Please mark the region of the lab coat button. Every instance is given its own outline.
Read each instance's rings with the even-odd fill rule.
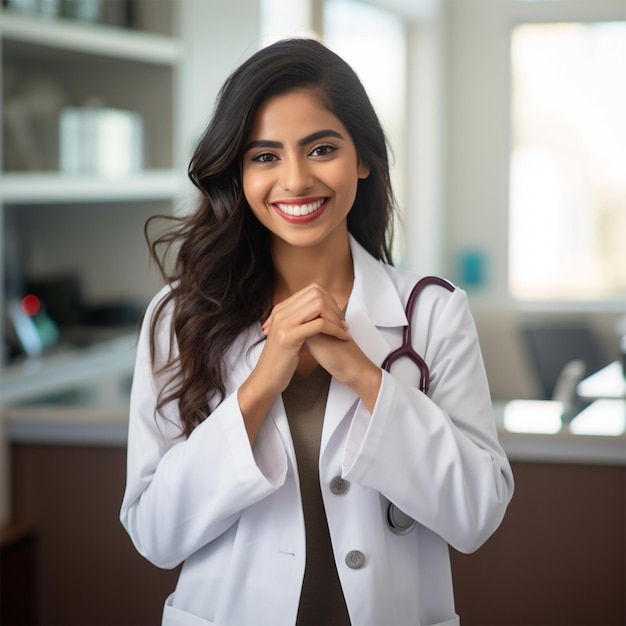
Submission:
[[[340,476],[335,476],[330,482],[330,489],[333,494],[338,495],[344,494],[348,490],[349,482],[345,480]]]
[[[361,552],[357,550],[353,550],[348,553],[346,557],[345,561],[348,567],[352,569],[359,569],[363,567],[365,563],[365,555]]]

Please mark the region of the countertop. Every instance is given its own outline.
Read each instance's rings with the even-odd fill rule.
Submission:
[[[552,404],[533,401],[515,401],[508,403],[494,403],[494,412],[500,440],[511,461],[626,465],[626,404],[596,405],[593,412],[583,414],[565,426],[552,420],[552,428],[546,406]],[[32,406],[7,408],[2,414],[6,439],[11,443],[53,444],[107,446],[125,446],[127,441],[128,415],[127,405],[112,406]],[[529,419],[526,425],[519,421],[520,415]],[[597,434],[592,434],[595,425]]]

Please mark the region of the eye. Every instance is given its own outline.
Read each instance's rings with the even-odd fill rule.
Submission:
[[[253,156],[252,160],[259,163],[271,163],[277,159],[276,155],[269,153],[265,152],[267,153],[263,153]]]
[[[309,154],[312,156],[327,156],[333,153],[337,148],[331,145],[327,144],[323,144],[314,147]]]

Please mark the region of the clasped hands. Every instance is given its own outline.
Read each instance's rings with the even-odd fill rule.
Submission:
[[[352,337],[349,327],[339,306],[331,294],[316,283],[313,283],[274,306],[270,315],[262,326],[266,341],[259,365],[266,359],[271,365],[275,388],[281,392],[285,389],[302,359],[316,362],[338,380],[351,387],[363,370],[372,367],[378,369],[361,350]]]
[[[276,397],[284,391],[302,360],[310,359],[325,369],[333,378],[350,387],[357,393],[370,412],[374,409],[380,386],[382,374],[380,368],[367,357],[354,340],[340,308],[331,294],[314,282],[274,306],[270,315],[262,326],[266,339],[261,355],[254,369],[239,390],[239,401],[252,442],[267,410]]]

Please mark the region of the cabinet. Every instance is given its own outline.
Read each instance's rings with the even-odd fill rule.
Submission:
[[[514,462],[516,492],[502,524],[490,540],[474,554],[451,553],[457,611],[466,625],[560,625],[623,624],[626,595],[624,562],[626,513],[624,503],[625,467],[613,465]],[[37,530],[38,568],[36,572],[35,601],[29,605],[41,624],[158,624],[164,600],[176,585],[177,571],[157,570],[138,555],[114,513],[118,511],[124,487],[125,455],[124,447],[106,446],[46,445],[24,441],[12,444],[11,456],[14,508],[17,518]],[[11,601],[24,603],[28,587],[21,587]]]
[[[184,165],[178,162],[179,78],[182,55],[178,24],[180,4],[177,0],[103,0],[104,21],[117,16],[117,25],[20,13],[7,6],[0,8],[0,75],[2,82],[0,113],[2,120],[0,186],[0,237],[3,254],[0,259],[3,287],[0,298],[3,343],[2,368],[11,368],[11,347],[5,339],[12,331],[8,315],[9,303],[21,300],[32,281],[77,285],[81,302],[102,311],[141,310],[160,284],[156,271],[150,268],[147,247],[143,239],[143,223],[150,214],[171,213],[185,186]],[[121,118],[139,120],[139,140],[125,146],[115,125],[93,134],[93,127],[82,127],[74,140],[80,148],[92,151],[101,144],[100,164],[78,172],[67,167],[61,156],[68,134],[60,130],[62,111],[123,113]],[[138,144],[140,157],[129,166],[116,168]],[[119,16],[131,6],[133,24],[121,24]],[[93,338],[118,331],[93,327]],[[105,144],[111,136],[118,136],[110,147]],[[91,341],[85,332],[81,333],[81,342]],[[113,170],[102,167],[102,161],[114,165]],[[84,151],[78,154],[85,161]]]

